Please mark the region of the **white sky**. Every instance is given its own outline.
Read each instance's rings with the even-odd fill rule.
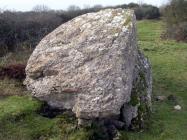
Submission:
[[[26,11],[30,10],[36,5],[46,5],[52,9],[61,9],[65,10],[70,5],[76,5],[80,7],[84,7],[84,5],[88,5],[92,6],[98,4],[100,4],[104,6],[113,5],[123,4],[132,2],[139,3],[141,2],[154,5],[157,6],[159,6],[166,3],[169,0],[0,0],[0,8],[2,9],[6,9],[22,11]]]

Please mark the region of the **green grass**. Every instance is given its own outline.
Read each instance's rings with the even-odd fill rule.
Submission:
[[[148,130],[140,133],[126,132],[122,132],[122,136],[121,139],[135,140],[187,140],[187,43],[176,42],[172,40],[161,40],[160,36],[163,31],[164,25],[162,21],[157,21],[153,20],[153,21],[144,20],[138,22],[138,33],[139,45],[144,53],[150,60],[152,65],[153,75],[153,96],[160,95],[176,95],[178,103],[182,106],[182,111],[174,111],[173,106],[176,104],[168,101],[162,102],[153,102],[153,113],[151,118],[151,122]]]
[[[37,113],[42,106],[44,104],[31,97],[27,96],[11,96],[9,97],[4,99],[0,101],[0,140],[90,140],[94,137],[92,136],[99,138],[96,140],[102,140],[100,139],[104,136],[101,132],[99,128],[84,128],[78,129],[77,127],[77,123],[76,118],[72,117],[71,117],[67,114],[60,115],[52,119],[47,118],[42,116],[38,113]]]
[[[120,131],[121,136],[120,140],[187,140],[187,44],[170,40],[161,40],[160,35],[164,30],[164,25],[162,21],[152,20],[144,20],[137,23],[138,29],[138,42],[141,49],[150,60],[152,65],[153,75],[153,95],[174,95],[177,97],[177,101],[182,107],[182,111],[176,111],[173,109],[174,103],[170,101],[158,102],[153,101],[153,112],[151,116],[150,124],[147,129],[142,132],[132,132]],[[93,135],[97,134],[98,140],[102,137],[101,132],[98,128],[94,129],[77,129],[76,125],[76,120],[65,115],[59,116],[53,119],[49,119],[37,114],[37,110],[41,107],[42,103],[28,96],[12,96],[4,99],[0,99],[0,140],[66,140],[88,140],[93,139]],[[18,81],[6,79],[4,80],[0,80],[0,95],[23,95],[27,92]],[[11,63],[25,63],[29,55],[27,54],[22,55],[20,54],[11,54],[6,57],[0,59],[0,67]]]
[[[41,103],[30,97],[26,97],[12,96],[1,101],[0,104],[0,139],[3,140],[29,140],[34,139],[38,137],[45,132],[47,133],[50,128],[51,126],[52,128],[52,124],[54,125],[51,120],[44,118],[40,116],[35,113],[41,106]]]
[[[29,93],[20,81],[12,79],[4,78],[6,79],[1,80],[3,79],[0,79],[0,97],[6,96],[21,95],[27,95]]]
[[[0,140],[69,140],[69,138],[74,136],[74,134],[78,134],[79,130],[77,129],[76,128],[76,120],[71,118],[72,117],[66,117],[66,115],[55,117],[57,118],[51,119],[42,116],[37,113],[43,104],[35,99],[32,98],[28,96],[23,96],[21,97],[17,96],[13,96],[4,99],[0,101]],[[80,131],[80,134],[85,134],[86,136],[86,133],[81,133],[87,131]]]

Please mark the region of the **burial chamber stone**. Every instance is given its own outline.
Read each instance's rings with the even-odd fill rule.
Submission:
[[[75,18],[60,26],[41,40],[30,57],[27,64],[26,71],[26,78],[24,83],[31,92],[32,90],[32,95],[40,100],[45,101],[52,107],[62,109],[72,110],[75,114],[81,124],[86,121],[101,118],[120,118],[126,125],[128,127],[132,124],[132,120],[136,120],[140,114],[139,108],[143,106],[147,109],[151,104],[152,81],[151,74],[151,70],[149,62],[139,50],[137,46],[136,33],[136,19],[133,10],[113,9],[107,9],[94,13],[89,13]]]

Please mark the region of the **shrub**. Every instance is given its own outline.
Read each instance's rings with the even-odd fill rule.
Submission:
[[[25,77],[25,65],[21,64],[17,64],[15,65],[11,65],[4,67],[0,68],[0,78],[2,78],[2,79],[6,77],[19,80],[23,80]]]
[[[136,17],[138,20],[145,19],[156,19],[160,17],[160,13],[158,8],[154,6],[150,5],[148,5],[144,4],[144,5],[137,7],[135,9],[134,8]]]
[[[129,3],[128,6],[128,8],[136,8],[140,6],[136,3]]]
[[[182,40],[187,42],[187,7],[187,1],[183,0],[172,0],[169,5],[167,5],[163,11],[163,12],[165,19],[167,28],[166,31],[166,37],[176,39],[178,41]]]
[[[1,49],[0,53],[0,57],[4,56],[8,51],[6,46],[4,46],[0,44],[0,49]]]
[[[101,5],[97,5],[93,7],[84,9],[81,9],[76,6],[71,6],[67,9],[70,11],[65,11],[61,10],[57,11],[52,10],[44,5],[39,5],[34,7],[32,11],[27,12],[7,11],[0,12],[0,48],[4,48],[2,52],[1,50],[0,56],[4,55],[7,52],[14,52],[19,50],[21,46],[32,48],[34,48],[43,37],[47,34],[52,31],[61,24],[70,20],[80,15],[92,12],[96,12],[102,9],[111,8],[127,8],[134,9],[137,17],[137,19],[141,19],[146,18],[151,19],[160,17],[159,16],[159,12],[158,8],[150,5],[145,5],[141,6],[135,3],[131,3],[127,5],[125,4],[116,6],[102,7]]]
[[[0,13],[0,46],[4,47],[8,46],[7,47],[8,52],[12,52],[17,50],[17,48],[18,48],[24,44],[25,45],[34,47],[44,36],[53,30],[63,22],[64,22],[63,17],[59,13],[51,11],[43,12],[37,12],[33,11],[29,12],[19,12],[5,11],[2,13]]]
[[[143,5],[142,7],[144,18],[149,19],[155,19],[160,17],[159,9],[157,7],[150,5]]]
[[[142,19],[144,15],[143,16],[143,12],[142,8],[139,7],[134,10],[136,17],[137,20],[141,20]]]

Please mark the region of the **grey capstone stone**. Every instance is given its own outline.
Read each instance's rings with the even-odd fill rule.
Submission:
[[[51,106],[56,108],[72,110],[76,115],[79,120],[91,120],[97,118],[108,118],[120,115],[122,107],[131,101],[131,92],[136,74],[143,69],[146,77],[146,81],[149,86],[144,97],[148,99],[150,104],[151,92],[151,73],[149,64],[143,55],[140,55],[137,45],[136,34],[136,21],[134,13],[132,10],[113,9],[107,9],[96,13],[89,13],[78,17],[60,26],[41,40],[32,54],[27,64],[26,71],[26,78],[24,82],[28,89],[32,91],[32,95],[40,100],[45,101]],[[137,112],[137,109],[126,109],[130,111],[123,111],[124,119],[128,125]],[[143,68],[136,69],[136,65]],[[125,113],[129,113],[126,116]]]

